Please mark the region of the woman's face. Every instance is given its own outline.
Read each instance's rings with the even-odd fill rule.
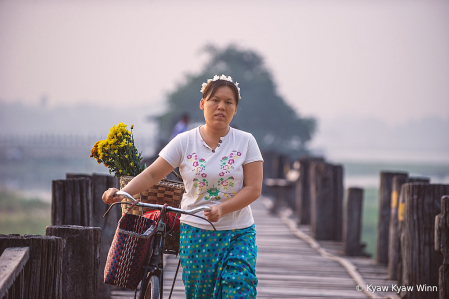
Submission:
[[[204,111],[204,115],[207,126],[211,126],[216,129],[224,129],[228,127],[233,117],[237,111],[237,106],[235,98],[232,89],[226,86],[221,86],[216,90],[215,95],[206,99],[202,99],[200,103],[200,109]]]

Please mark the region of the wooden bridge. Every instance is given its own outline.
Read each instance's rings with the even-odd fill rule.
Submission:
[[[271,201],[266,198],[262,198],[251,205],[256,224],[258,253],[256,268],[257,276],[259,280],[257,298],[330,298],[399,298],[395,292],[371,292],[366,289],[366,285],[379,286],[388,286],[390,290],[392,285],[398,283],[387,279],[387,267],[375,265],[373,260],[367,257],[342,257],[342,243],[326,241],[318,242],[310,236],[310,227],[305,225],[298,228],[285,210],[276,215],[272,215],[269,211]],[[178,261],[175,256],[167,256],[165,265],[164,282],[164,297],[168,298]],[[182,277],[182,267],[180,267],[173,293],[172,298],[177,299],[185,298]],[[135,292],[116,290],[112,292],[112,299],[128,299],[133,298]],[[363,288],[357,289],[359,283]]]
[[[274,176],[265,180],[266,190],[272,200],[264,196],[251,205],[256,224],[258,253],[256,270],[259,281],[257,298],[391,298],[422,299],[449,299],[449,185],[430,184],[428,179],[408,177],[407,173],[381,172],[379,195],[379,224],[377,237],[376,260],[365,257],[360,240],[363,189],[347,187],[343,205],[343,171],[341,166],[328,164],[321,159],[299,160],[296,174],[281,178]],[[99,200],[105,189],[118,184],[115,178],[103,175],[67,174],[66,180],[52,181],[52,226],[47,227],[46,236],[0,235],[0,298],[56,298],[128,299],[133,297],[133,292],[121,290],[103,283],[103,270],[120,213],[117,209],[106,218],[101,218],[107,206]],[[168,256],[165,261],[164,292],[167,298],[178,260],[173,256]],[[182,274],[178,274],[173,298],[184,298]],[[283,170],[282,163],[276,163]],[[272,207],[283,206],[279,210]]]

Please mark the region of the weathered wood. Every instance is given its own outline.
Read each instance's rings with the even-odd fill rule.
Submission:
[[[335,222],[333,186],[334,182],[333,177],[333,165],[322,162],[312,162],[310,167],[311,187],[310,185],[311,193],[311,229],[313,237],[317,240],[335,240],[334,228]]]
[[[343,196],[344,192],[343,179],[344,174],[342,165],[333,165],[333,193],[334,199],[333,197],[334,209],[334,240],[338,241],[342,241],[343,225]]]
[[[64,201],[64,215],[62,223],[58,223],[57,225],[65,225],[72,224],[73,222],[73,192],[74,194],[73,185],[73,181],[69,180],[65,180],[64,183],[64,196],[65,194]]]
[[[378,222],[377,236],[376,257],[376,262],[379,264],[388,265],[388,250],[390,222],[391,200],[392,189],[393,181],[393,177],[396,176],[406,177],[409,175],[407,173],[399,172],[381,172],[380,175],[379,201]]]
[[[297,161],[293,163],[291,164],[293,165],[287,164],[285,165],[288,166],[288,170],[286,166],[285,180],[287,180],[289,185],[287,189],[287,190],[284,191],[285,195],[285,200],[287,204],[287,206],[291,209],[293,213],[297,213],[297,206],[296,193],[297,185],[299,185],[299,174],[300,176],[299,167],[299,162]]]
[[[415,182],[427,183],[431,182],[429,178],[419,177],[411,177],[404,179],[404,176],[394,176],[393,181],[391,200],[390,224],[389,237],[389,245],[388,268],[388,278],[394,280],[402,280],[402,260],[400,238],[402,229],[403,213],[405,204],[405,200],[401,196],[401,188],[403,184]],[[398,211],[401,210],[401,217],[399,217]]]
[[[91,225],[92,219],[92,211],[91,206],[93,205],[92,200],[92,180],[88,178],[73,178],[65,180],[52,181],[52,225],[83,225],[87,226]]]
[[[81,225],[81,212],[82,214],[81,205],[81,198],[83,197],[80,193],[80,183],[78,179],[70,179],[65,181],[68,182],[66,183],[72,184],[72,192],[71,196],[72,202],[72,222],[70,223],[66,223],[64,224],[77,225]]]
[[[103,227],[105,221],[103,217],[104,212],[105,212],[107,207],[101,199],[104,192],[109,188],[107,181],[108,176],[104,175],[94,174],[92,175],[93,185],[92,191],[93,193],[93,210],[92,214],[93,220],[92,226]]]
[[[390,279],[397,280],[398,274],[398,265],[400,240],[398,236],[398,211],[400,191],[403,184],[407,182],[408,176],[400,175],[398,176],[394,176],[393,180],[391,196],[390,224],[389,234],[388,265],[388,274]]]
[[[61,226],[48,226],[45,233],[49,236],[56,236],[62,238],[64,242],[62,278],[62,284],[63,288],[62,293],[63,298],[97,298],[98,277],[98,273],[100,262],[100,254],[101,228],[97,227],[86,227],[71,225],[65,225]]]
[[[90,219],[89,200],[91,200],[92,196],[92,191],[90,187],[89,189],[89,185],[91,185],[91,180],[89,179],[80,179],[79,184],[81,197],[80,200],[80,225],[85,226],[90,226]]]
[[[93,225],[94,196],[93,187],[93,179],[91,175],[83,174],[77,174],[69,173],[65,175],[67,180],[72,179],[78,179],[80,183],[80,194],[82,195],[81,200],[81,207],[80,205],[81,213],[81,225],[85,226],[89,226]]]
[[[87,174],[83,174],[67,173],[66,176],[66,180],[71,179],[79,179],[79,190],[81,196],[80,201],[80,212],[81,210],[80,217],[80,225],[85,226],[91,226],[92,224],[93,197],[92,188],[92,176]],[[63,224],[77,224],[75,223],[60,223]]]
[[[52,181],[52,199],[51,212],[52,210],[51,224],[54,225],[62,224],[63,222],[65,211],[64,202],[65,204],[65,189],[64,180],[56,180]]]
[[[29,247],[11,247],[4,250],[0,257],[0,299],[7,295],[9,289],[15,284],[16,284],[15,292],[14,297],[19,298],[23,298],[23,277],[24,269],[25,265],[29,259],[30,251]]]
[[[404,193],[405,205],[402,236],[401,237],[402,267],[402,284],[408,286],[426,285],[429,286],[438,286],[438,278],[439,268],[443,261],[441,255],[435,251],[435,216],[439,214],[441,210],[441,197],[449,193],[449,185],[414,183],[408,183],[403,185],[401,192]],[[412,290],[401,292],[401,297],[405,297],[410,299],[419,298],[438,298],[438,292],[419,292],[416,287]]]
[[[364,190],[359,188],[348,188],[347,193],[345,205],[345,214],[343,226],[343,250],[345,255],[350,256],[355,256],[360,255],[361,251],[361,246],[360,246],[362,222],[363,200],[363,196]]]
[[[310,224],[310,165],[312,161],[320,162],[324,162],[324,158],[314,157],[304,157],[299,160],[299,172],[300,170],[299,182],[296,187],[296,198],[297,204],[296,203],[297,210],[298,224]]]
[[[25,273],[28,277],[27,281],[28,285],[28,298],[39,298],[40,290],[45,285],[45,281],[41,279],[41,274],[42,260],[46,258],[43,255],[43,249],[44,245],[42,236],[29,236],[25,235],[24,237],[30,241],[30,247],[33,249],[30,251],[31,255],[30,261],[32,270],[30,273]]]
[[[443,263],[439,269],[439,284],[438,282],[439,290],[439,299],[449,298],[449,196],[443,196],[441,199],[441,213],[435,217],[435,250],[440,253],[443,257]]]
[[[62,257],[63,241],[61,238],[35,235],[26,235],[22,237],[19,235],[0,235],[0,254],[5,248],[12,247],[30,247],[30,255],[24,271],[23,298],[62,298],[60,292],[60,282],[61,278],[60,274],[62,266]],[[56,275],[48,275],[48,266],[53,267],[53,271]]]

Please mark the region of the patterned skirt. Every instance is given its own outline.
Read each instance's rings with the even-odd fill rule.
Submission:
[[[214,299],[229,298],[235,299],[240,298],[256,298],[256,289],[258,281],[256,276],[255,269],[257,253],[257,247],[255,243],[255,239],[256,233],[254,224],[248,228],[233,230],[214,231],[201,229],[182,223],[181,225],[180,256],[183,269],[183,280],[185,287],[186,298],[191,299],[214,298]]]

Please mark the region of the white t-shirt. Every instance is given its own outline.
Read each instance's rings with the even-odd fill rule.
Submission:
[[[227,135],[220,138],[218,147],[213,151],[203,140],[198,127],[189,131],[179,134],[164,147],[158,155],[164,159],[174,168],[179,167],[185,185],[186,191],[181,202],[181,209],[191,209],[204,205],[217,205],[231,198],[243,188],[243,165],[257,161],[263,161],[261,153],[254,137],[249,133],[231,128]],[[222,216],[219,221],[214,223],[217,230],[227,230],[247,228],[254,223],[251,208],[248,206],[240,210]],[[206,221],[190,215],[181,215],[181,222],[203,229],[212,230],[211,225]],[[199,212],[198,215],[204,217],[204,212]]]

